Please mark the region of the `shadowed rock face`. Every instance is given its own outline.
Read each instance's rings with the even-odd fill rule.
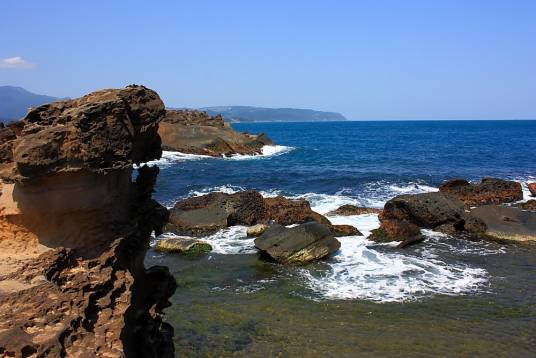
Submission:
[[[517,201],[523,199],[522,186],[517,182],[491,178],[483,178],[479,184],[472,184],[467,181],[462,179],[458,179],[447,181],[440,186],[440,192],[451,195],[464,202],[467,207],[491,204],[499,204]]]
[[[159,168],[141,167],[134,183],[132,179],[133,164],[158,159],[161,154],[158,124],[164,114],[164,105],[156,93],[142,86],[130,86],[124,89],[98,91],[74,100],[56,102],[33,109],[20,123],[0,129],[0,272],[0,356],[96,356],[173,357],[172,328],[162,321],[162,311],[176,287],[174,279],[164,267],[145,268],[143,263],[151,231],[159,232],[168,218],[167,210],[153,200],[151,196]]]
[[[229,156],[235,154],[243,154],[247,155],[260,154],[264,145],[272,144],[271,140],[262,134],[258,135],[252,135],[245,133],[240,133],[235,131],[223,121],[223,118],[219,115],[213,117],[206,114],[206,112],[191,110],[167,110],[164,118],[160,126],[159,133],[162,139],[162,145],[164,150],[175,151],[192,154],[197,154],[213,156]]]

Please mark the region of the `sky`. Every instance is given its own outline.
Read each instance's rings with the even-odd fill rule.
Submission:
[[[221,105],[241,105],[306,108],[340,112],[350,119],[536,119],[536,0],[392,1],[298,1],[203,1],[81,1],[1,0],[0,5],[0,85],[21,86],[33,92],[61,97],[76,97],[97,89],[124,86],[133,83],[142,84],[157,91],[168,107],[197,107]]]

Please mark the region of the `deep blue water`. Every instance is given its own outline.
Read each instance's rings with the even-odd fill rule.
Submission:
[[[225,186],[266,191],[279,191],[287,196],[307,193],[342,194],[358,199],[365,205],[378,205],[387,199],[409,188],[420,186],[437,186],[445,179],[459,177],[475,180],[485,176],[516,179],[522,181],[536,177],[536,121],[372,121],[364,122],[280,123],[233,124],[235,129],[252,133],[265,132],[276,144],[294,147],[292,151],[281,155],[247,160],[231,160],[211,159],[177,162],[162,168],[155,197],[168,205],[178,198],[187,196],[196,191],[208,191]]]

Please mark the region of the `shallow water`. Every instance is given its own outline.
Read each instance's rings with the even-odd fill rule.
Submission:
[[[149,252],[146,265],[168,265],[179,285],[166,318],[174,327],[177,356],[387,356],[534,356],[536,346],[536,247],[466,241],[425,230],[426,242],[404,250],[396,249],[390,244],[375,244],[363,238],[379,224],[375,214],[346,217],[329,217],[333,223],[355,225],[365,236],[341,238],[342,247],[332,258],[303,267],[285,267],[260,260],[253,246],[253,240],[245,237],[245,227],[233,227],[208,237],[215,249],[210,255],[192,259]],[[265,196],[282,195],[310,200],[314,210],[324,214],[344,204],[353,204],[380,207],[390,198],[398,194],[434,191],[443,179],[454,177],[474,179],[489,175],[520,180],[523,184],[535,178],[536,164],[530,157],[536,149],[536,121],[526,122],[405,122],[258,124],[240,125],[240,129],[267,132],[281,147],[267,147],[263,156],[217,159],[168,153],[157,164],[162,168],[155,196],[168,206],[180,198],[216,191],[233,192],[246,189],[257,189]]]

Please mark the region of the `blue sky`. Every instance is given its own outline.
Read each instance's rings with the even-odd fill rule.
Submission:
[[[232,1],[53,1],[3,0],[0,4],[0,85],[17,85],[42,94],[75,97],[96,89],[138,83],[156,89],[168,106],[251,105],[273,107],[298,107],[341,112],[351,119],[488,119],[536,118],[536,1],[470,1]]]

